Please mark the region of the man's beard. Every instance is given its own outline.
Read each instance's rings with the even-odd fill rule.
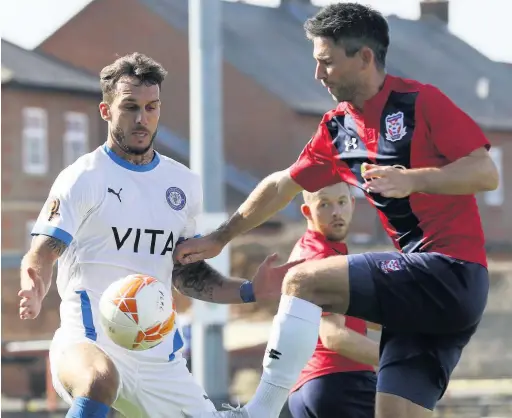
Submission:
[[[126,144],[126,138],[123,131],[120,127],[112,129],[111,134],[112,138],[118,147],[126,153],[132,155],[143,155],[148,152],[151,148],[158,131],[157,129],[152,136],[148,146],[142,148],[131,147]]]

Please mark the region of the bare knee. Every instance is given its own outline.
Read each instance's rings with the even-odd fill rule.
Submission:
[[[349,291],[348,268],[347,261],[345,256],[334,256],[323,259],[306,261],[296,266],[289,270],[283,282],[282,293],[300,298],[315,304],[330,312],[344,314],[348,308],[349,302]]]
[[[431,410],[424,408],[407,399],[391,394],[379,392],[377,393],[376,408],[376,418],[430,418],[434,415]]]
[[[316,287],[313,278],[313,273],[307,264],[305,262],[290,269],[285,276],[282,287],[282,293],[293,296],[313,302],[314,296],[316,292]]]
[[[62,384],[73,398],[80,397],[86,397],[110,406],[115,401],[120,382],[120,378],[117,370],[111,359],[101,350],[93,344],[83,343],[69,348],[62,356],[58,364],[59,378]]]

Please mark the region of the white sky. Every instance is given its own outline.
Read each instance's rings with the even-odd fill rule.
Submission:
[[[509,19],[512,14],[512,0],[450,0],[450,18],[449,29],[458,36],[492,59],[512,63],[512,24]],[[29,49],[33,48],[92,0],[8,0],[2,2],[0,10],[2,37],[12,42]],[[361,2],[372,6],[386,14],[395,14],[401,17],[414,19],[419,17],[419,0],[362,0]],[[247,3],[267,5],[276,5],[280,0],[243,0]],[[332,0],[313,0],[314,4],[323,5],[332,2]]]

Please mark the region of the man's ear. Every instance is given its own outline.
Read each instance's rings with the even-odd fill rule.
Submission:
[[[311,211],[310,207],[306,204],[302,204],[301,207],[301,212],[303,215],[307,220],[311,220]]]
[[[107,103],[102,101],[99,105],[99,110],[101,118],[106,121],[110,121],[111,120],[111,116],[110,105]]]

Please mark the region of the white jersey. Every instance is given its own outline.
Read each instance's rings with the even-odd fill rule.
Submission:
[[[177,242],[181,239],[192,237],[196,234],[196,218],[202,209],[202,189],[199,176],[183,165],[157,153],[151,163],[144,165],[134,165],[119,157],[106,144],[81,157],[73,164],[62,171],[54,182],[48,199],[31,233],[52,236],[66,243],[68,247],[58,262],[57,288],[61,298],[61,329],[76,329],[80,326],[88,338],[99,342],[101,331],[98,315],[98,303],[102,293],[112,282],[130,274],[139,273],[151,276],[166,284],[171,291],[173,263],[172,255]],[[168,360],[173,358],[173,353],[184,345],[181,336],[175,329],[159,346],[144,352],[133,352],[134,356],[153,357]],[[106,337],[101,335],[101,339],[107,345]]]

